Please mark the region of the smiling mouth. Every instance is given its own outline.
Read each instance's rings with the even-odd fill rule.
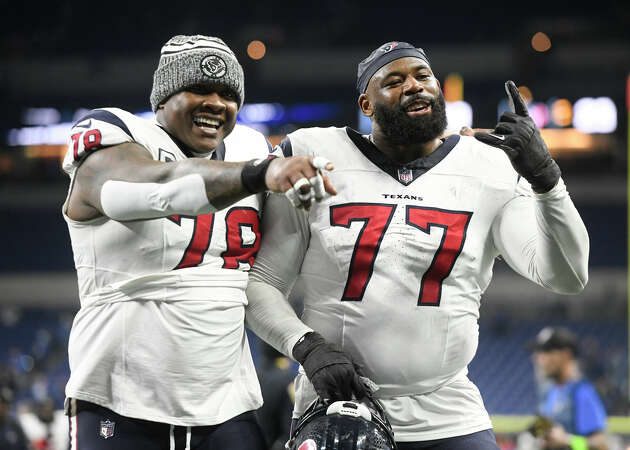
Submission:
[[[431,107],[431,103],[429,101],[425,100],[416,100],[411,103],[407,106],[405,107],[405,111],[409,113],[410,112],[424,112],[429,111]]]
[[[212,118],[204,116],[193,116],[192,120],[195,125],[200,128],[207,130],[218,130],[222,126],[224,122],[220,119]]]

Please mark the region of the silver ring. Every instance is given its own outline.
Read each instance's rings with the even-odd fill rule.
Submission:
[[[309,186],[309,191],[310,189],[310,183],[308,179],[304,177],[300,178],[300,180],[299,178],[293,186],[294,189],[299,193],[304,186]]]
[[[320,156],[315,156],[311,162],[311,165],[315,168],[319,170],[325,170],[326,164],[327,166],[330,162],[327,158]]]
[[[289,200],[294,207],[298,208],[302,205],[298,197],[297,192],[293,187],[290,187],[284,194]]]

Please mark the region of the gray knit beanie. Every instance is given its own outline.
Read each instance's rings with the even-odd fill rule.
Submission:
[[[200,35],[189,36],[177,35],[170,39],[162,48],[158,67],[154,73],[154,79],[150,99],[151,105],[154,113],[157,109],[159,104],[172,95],[185,88],[196,84],[227,87],[235,93],[240,110],[244,100],[244,77],[243,70],[230,48],[219,38]]]

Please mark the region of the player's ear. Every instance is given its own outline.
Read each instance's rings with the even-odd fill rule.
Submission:
[[[372,117],[373,113],[374,113],[373,106],[367,94],[365,93],[364,93],[359,96],[358,101],[358,105],[362,112],[366,117]]]

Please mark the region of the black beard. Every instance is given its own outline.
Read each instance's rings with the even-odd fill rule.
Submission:
[[[447,121],[445,109],[445,101],[442,92],[431,102],[431,113],[417,117],[410,117],[402,106],[398,106],[391,109],[381,104],[375,104],[374,118],[389,143],[393,145],[410,145],[428,142],[442,135],[447,125]],[[409,104],[415,100],[412,100],[405,103]]]

